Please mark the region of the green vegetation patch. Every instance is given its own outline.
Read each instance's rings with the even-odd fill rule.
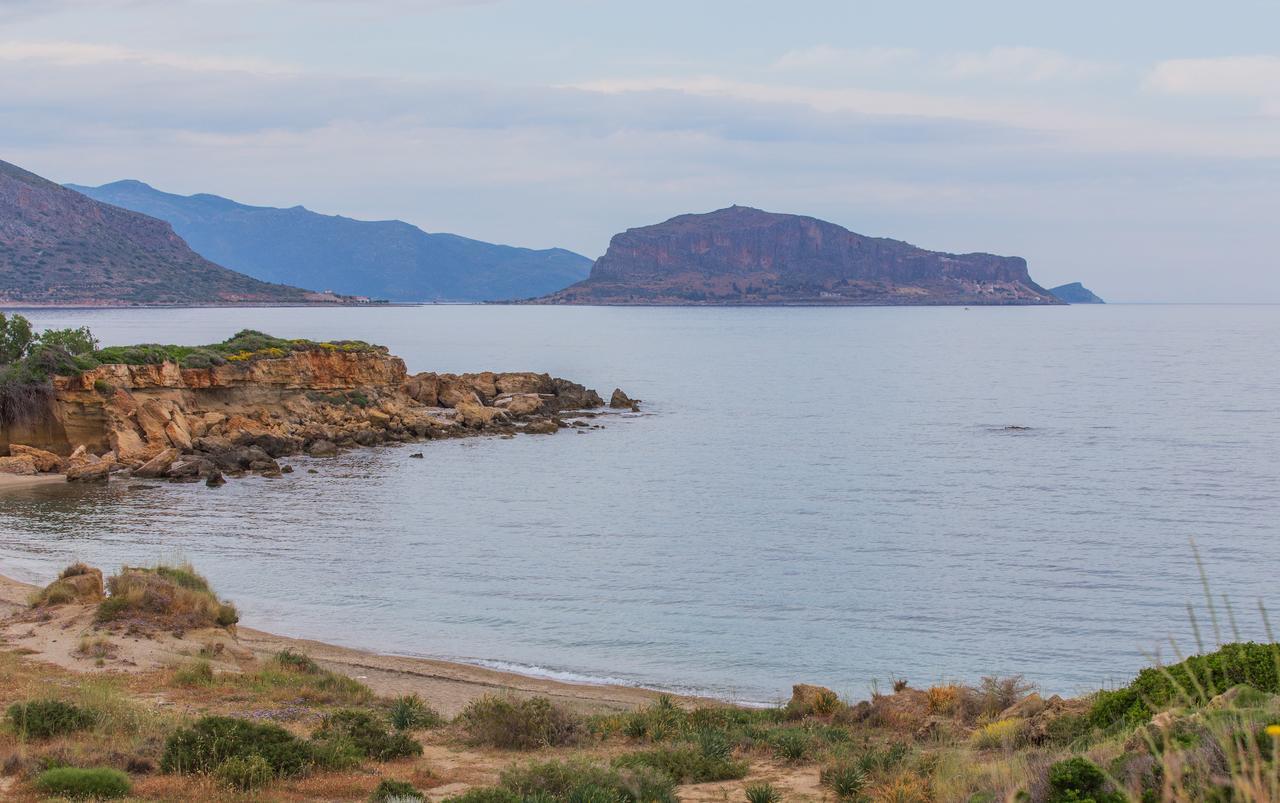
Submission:
[[[309,745],[279,726],[223,716],[205,716],[191,726],[174,732],[166,742],[160,764],[161,771],[172,773],[207,773],[215,771],[227,761],[258,756],[266,762],[275,777],[297,776],[305,773],[314,763]]]
[[[283,339],[254,330],[242,330],[227,340],[213,344],[194,346],[148,344],[104,348],[94,351],[92,355],[97,364],[145,365],[172,362],[186,368],[204,368],[231,363],[244,363],[264,359],[280,359],[294,352],[318,351],[344,353],[386,352],[385,347],[353,340],[319,342],[305,339]]]
[[[388,803],[395,801],[425,800],[424,796],[410,782],[390,779],[382,779],[369,798],[369,803]]]
[[[126,620],[143,620],[169,627],[188,629],[218,626],[230,627],[239,620],[238,612],[232,604],[219,600],[203,577],[196,573],[190,565],[172,566],[160,565],[152,568],[125,567],[107,580],[108,597],[97,607],[96,620],[102,624]]]
[[[1188,658],[1179,663],[1163,667],[1152,667],[1142,670],[1130,684],[1122,688],[1098,693],[1089,714],[1090,722],[1098,728],[1109,728],[1121,724],[1130,728],[1146,722],[1155,712],[1174,705],[1193,706],[1202,705],[1218,694],[1240,684],[1268,693],[1280,693],[1280,644],[1262,644],[1247,642],[1224,645],[1214,652]]]
[[[82,799],[103,799],[124,797],[131,792],[131,784],[127,775],[120,771],[108,768],[90,768],[60,767],[43,771],[35,780],[35,786],[41,792],[48,795]]]
[[[7,716],[16,734],[26,738],[40,740],[88,729],[96,723],[92,712],[73,704],[53,699],[44,699],[14,703],[7,709]]]
[[[474,744],[510,749],[528,750],[542,747],[570,745],[579,740],[584,733],[584,723],[578,715],[552,704],[547,698],[537,697],[521,700],[503,696],[488,695],[470,703],[457,719],[470,742]]]
[[[387,761],[405,757],[420,756],[423,752],[422,745],[401,731],[391,732],[383,722],[367,711],[345,709],[326,716],[311,738],[316,742],[324,742],[336,740],[351,744],[365,757],[380,761]]]

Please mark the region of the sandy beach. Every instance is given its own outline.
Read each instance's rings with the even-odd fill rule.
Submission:
[[[75,671],[149,671],[179,664],[211,640],[224,643],[229,658],[263,659],[287,649],[307,653],[324,667],[360,680],[381,695],[393,696],[415,693],[428,700],[444,714],[452,717],[474,699],[497,692],[526,696],[543,696],[581,711],[633,710],[660,697],[660,691],[613,685],[576,684],[515,674],[455,662],[385,655],[335,646],[316,641],[290,638],[240,626],[231,638],[221,631],[194,631],[181,637],[134,638],[127,646],[127,658],[101,670],[73,654],[79,632],[91,624],[87,610],[78,606],[68,606],[45,622],[13,621],[14,616],[27,610],[27,598],[39,587],[0,575],[0,636],[23,649],[28,656]],[[223,668],[236,669],[236,662],[230,659]]]

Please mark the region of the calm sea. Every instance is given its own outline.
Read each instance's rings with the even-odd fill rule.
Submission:
[[[1186,604],[1196,602],[1206,639],[1212,631],[1189,541],[1198,542],[1216,597],[1227,596],[1243,636],[1261,637],[1260,599],[1280,609],[1280,306],[1145,306],[979,309],[663,309],[434,306],[421,308],[45,311],[30,315],[41,326],[89,325],[105,343],[217,341],[244,327],[310,338],[358,338],[386,344],[415,371],[540,370],[645,399],[644,414],[609,417],[606,428],[581,434],[428,443],[426,460],[409,460],[410,448],[360,450],[278,479],[247,478],[213,491],[200,485],[46,487],[0,497],[0,572],[42,582],[74,558],[109,566],[178,557],[192,560],[256,627],[386,652],[458,659],[566,678],[621,681],[757,701],[783,698],[793,682],[816,682],[855,695],[899,677],[916,684],[1021,672],[1050,692],[1078,692],[1128,678],[1172,637],[1193,649]]]

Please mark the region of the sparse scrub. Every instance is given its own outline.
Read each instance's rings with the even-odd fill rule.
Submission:
[[[92,712],[73,704],[53,699],[44,699],[12,704],[7,711],[8,719],[15,733],[24,738],[42,740],[90,728],[96,723]]]
[[[528,800],[571,802],[586,794],[596,794],[598,789],[611,792],[619,803],[677,803],[674,780],[664,772],[648,766],[622,767],[608,767],[588,761],[550,761],[510,767],[503,771],[500,777],[501,788],[516,796],[512,798],[498,796],[484,797],[482,791],[476,798],[458,798],[469,803],[481,803],[485,801]]]
[[[320,674],[323,670],[310,656],[288,649],[276,653],[274,657],[275,662],[285,669],[303,674],[316,675]]]
[[[337,738],[349,740],[365,757],[380,761],[387,761],[405,757],[421,755],[423,750],[420,744],[401,731],[392,732],[369,712],[348,709],[339,711],[325,717],[320,727],[312,736],[313,741],[322,742]]]
[[[421,801],[426,799],[410,782],[390,779],[382,779],[369,798],[369,803],[406,803],[410,801]]]
[[[819,778],[822,785],[830,789],[837,799],[841,801],[854,801],[858,799],[866,785],[867,775],[863,768],[855,762],[845,761],[826,767],[821,770]]]
[[[313,704],[349,705],[363,705],[372,702],[375,696],[369,688],[355,679],[323,669],[308,657],[286,651],[277,655],[254,673],[236,678],[234,682],[257,692]]]
[[[98,606],[97,621],[103,624],[127,620],[131,622],[183,630],[217,626],[229,627],[238,621],[238,613],[231,604],[219,600],[210,588],[206,580],[187,566],[159,566],[152,568],[136,568],[126,567],[107,580],[108,598]]]
[[[219,781],[237,791],[251,791],[267,786],[273,779],[275,774],[271,765],[261,756],[254,754],[245,756],[236,756],[228,759],[216,768],[214,775]]]
[[[1050,768],[1048,780],[1049,792],[1047,803],[1072,803],[1076,801],[1093,801],[1093,803],[1126,803],[1126,797],[1121,793],[1107,791],[1108,781],[1101,769],[1083,757],[1076,757],[1055,764]]]
[[[581,718],[541,697],[519,700],[508,697],[490,695],[471,702],[457,719],[470,742],[500,748],[528,750],[540,747],[569,745],[581,738],[584,728]]]
[[[77,799],[105,799],[125,797],[131,790],[131,784],[127,775],[117,770],[108,768],[89,768],[59,767],[46,770],[39,774],[35,780],[35,787],[44,794]]]
[[[175,685],[191,687],[200,686],[212,686],[215,679],[211,664],[206,660],[196,660],[187,663],[174,670],[173,681]]]
[[[993,750],[997,749],[1010,750],[1021,744],[1024,725],[1023,721],[1013,718],[1007,718],[988,723],[978,728],[973,735],[973,743],[976,748],[982,750]]]
[[[209,773],[230,759],[257,755],[266,761],[275,776],[284,777],[298,775],[306,771],[312,764],[311,752],[307,744],[280,727],[223,716],[206,716],[189,727],[181,729],[171,735],[166,743],[160,765],[162,771],[172,773]]]
[[[782,799],[781,793],[770,783],[764,783],[746,786],[745,795],[747,803],[781,803]]]
[[[422,701],[418,695],[412,694],[395,698],[389,707],[388,716],[393,726],[399,730],[412,730],[436,728],[444,724],[444,718],[435,710]]]
[[[725,756],[709,755],[693,744],[676,746],[665,746],[621,756],[614,761],[615,766],[621,768],[647,767],[664,773],[679,783],[700,783],[729,780],[745,777],[748,767],[746,761],[735,761]]]

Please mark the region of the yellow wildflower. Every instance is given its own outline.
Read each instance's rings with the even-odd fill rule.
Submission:
[[[1266,734],[1273,737],[1280,737],[1280,724],[1274,724],[1266,726],[1265,730]]]

